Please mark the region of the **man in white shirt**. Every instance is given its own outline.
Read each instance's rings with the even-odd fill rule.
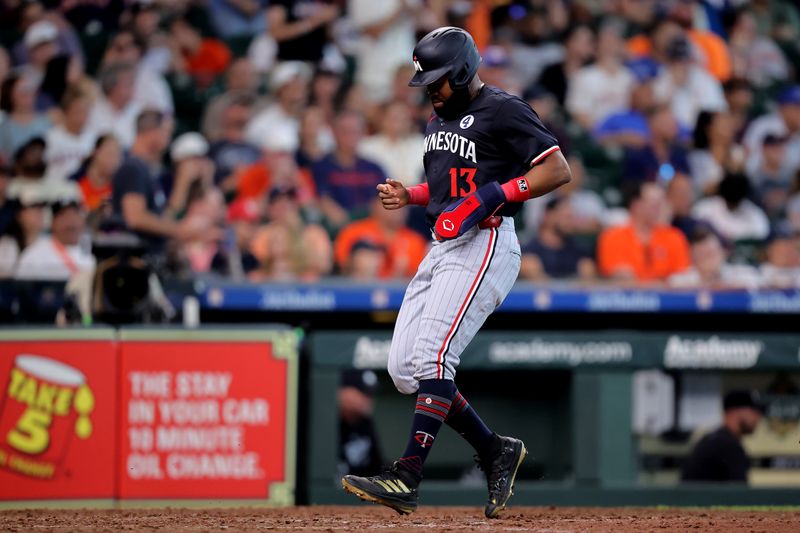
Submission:
[[[699,288],[720,289],[731,288],[754,289],[758,288],[760,284],[760,277],[758,272],[754,267],[747,265],[735,265],[727,262],[725,251],[717,235],[708,229],[698,229],[691,237],[692,266],[684,272],[672,275],[669,279],[669,284],[674,287],[683,288]]]
[[[597,59],[595,64],[579,69],[568,82],[565,107],[584,129],[590,130],[601,121],[612,114],[629,110],[631,92],[635,83],[634,75],[623,64],[624,44],[617,24],[609,23],[602,27],[598,35]]]
[[[762,240],[768,237],[770,230],[769,220],[763,210],[747,198],[751,191],[750,183],[747,177],[741,174],[729,174],[720,182],[717,195],[705,198],[697,202],[690,213],[696,218],[708,222],[721,235],[725,238],[732,241],[745,240]]]
[[[404,183],[413,185],[421,182],[424,172],[423,166],[424,144],[424,137],[417,132],[413,131],[412,116],[412,111],[409,105],[402,101],[394,101],[385,106],[381,115],[380,131],[375,135],[369,136],[360,143],[359,152],[362,156],[377,163],[386,171],[388,176],[400,180]]]
[[[46,143],[44,158],[47,165],[45,179],[51,182],[59,182],[67,180],[79,168],[82,163],[93,151],[95,140],[95,134],[86,127],[91,103],[89,97],[76,88],[72,87],[65,92],[62,103],[64,118],[63,123],[55,126],[48,131],[45,139]]]
[[[129,64],[114,64],[107,67],[100,72],[98,77],[103,94],[97,99],[90,110],[87,129],[97,136],[109,133],[113,133],[123,148],[128,149],[133,143],[136,132],[136,120],[142,110],[139,105],[133,99],[133,86],[135,75],[134,67]]]
[[[15,279],[65,281],[77,274],[95,268],[95,258],[78,245],[85,226],[85,216],[76,200],[63,200],[51,205],[52,219],[50,235],[41,237],[33,244],[24,250],[17,264]]]
[[[266,138],[268,138],[273,130],[291,130],[299,137],[299,128],[300,116],[305,107],[308,95],[308,83],[310,74],[305,64],[297,61],[288,61],[278,65],[274,68],[270,78],[270,87],[277,100],[252,118],[246,127],[245,134],[246,141],[256,146],[261,146]]]
[[[794,175],[800,168],[800,85],[794,85],[782,91],[777,97],[778,108],[776,112],[756,118],[746,130],[743,141],[748,155],[746,166],[748,173],[753,174],[762,166],[764,140],[769,135],[779,138],[787,138],[784,156],[782,163],[781,174],[788,175]]]
[[[690,45],[686,37],[678,35],[668,46],[666,51],[668,62],[656,79],[654,85],[654,96],[660,102],[669,104],[676,119],[683,127],[694,128],[700,111],[718,111],[727,110],[728,106],[720,83],[703,68],[692,62]]]

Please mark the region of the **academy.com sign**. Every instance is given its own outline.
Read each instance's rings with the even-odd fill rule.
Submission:
[[[716,336],[703,339],[688,339],[682,338],[678,335],[671,335],[667,341],[664,352],[664,366],[668,368],[750,368],[756,366],[758,360],[764,349],[764,343],[760,341],[744,339],[721,339]]]
[[[619,341],[597,341],[577,342],[545,341],[537,338],[527,342],[492,342],[489,347],[489,357],[492,362],[502,364],[526,363],[547,364],[564,364],[572,366],[577,366],[583,364],[610,364],[629,363],[633,357],[633,348],[630,343]]]

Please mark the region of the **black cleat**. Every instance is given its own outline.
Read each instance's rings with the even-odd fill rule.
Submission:
[[[400,468],[396,461],[390,469],[381,474],[369,477],[363,477],[347,475],[342,478],[342,485],[345,491],[349,492],[364,500],[384,505],[393,509],[403,516],[415,511],[418,506],[418,494],[416,488],[418,481],[414,479],[414,475]]]
[[[484,458],[477,458],[479,466],[487,474],[488,498],[485,508],[485,517],[490,518],[496,518],[505,507],[513,492],[514,480],[518,469],[524,459],[528,454],[523,442],[517,439],[497,435],[498,441],[491,454]]]

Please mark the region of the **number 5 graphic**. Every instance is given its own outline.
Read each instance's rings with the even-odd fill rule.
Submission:
[[[453,167],[450,169],[451,193],[451,197],[463,197],[470,194],[476,190],[476,186],[474,179],[477,169],[475,168],[459,168]],[[466,189],[463,185],[463,183],[460,184],[458,179],[459,177],[463,178],[466,183]]]

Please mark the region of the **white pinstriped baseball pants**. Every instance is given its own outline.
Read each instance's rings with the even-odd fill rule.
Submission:
[[[473,228],[459,238],[442,242],[435,242],[407,287],[395,326],[390,350],[388,370],[397,389],[404,394],[417,393],[419,379],[454,379],[461,354],[488,317],[503,301],[517,278],[520,267],[520,247],[512,218],[506,217],[498,228],[486,229]]]

